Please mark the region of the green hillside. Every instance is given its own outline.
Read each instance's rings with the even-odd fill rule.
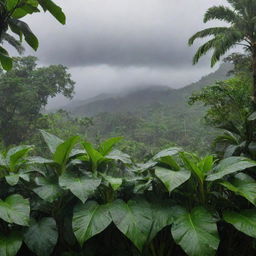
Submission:
[[[132,155],[145,157],[152,154],[160,148],[166,147],[170,145],[179,145],[187,149],[197,151],[202,154],[210,150],[211,145],[208,143],[216,134],[216,130],[205,125],[203,119],[205,108],[201,106],[189,106],[186,101],[193,91],[196,91],[219,80],[223,80],[227,79],[227,73],[231,68],[231,64],[223,64],[217,71],[204,77],[199,81],[183,88],[179,89],[174,89],[164,86],[153,86],[136,90],[119,96],[113,95],[101,95],[89,100],[72,103],[63,108],[76,116],[88,116],[93,118],[93,124],[87,133],[87,137],[92,141],[97,142],[109,137],[122,136],[126,139],[122,144],[121,147]]]

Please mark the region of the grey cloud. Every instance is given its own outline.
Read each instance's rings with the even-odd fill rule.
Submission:
[[[195,48],[189,48],[187,44],[188,38],[196,31],[202,28],[202,18],[203,14],[208,7],[212,5],[211,0],[138,0],[110,0],[106,1],[98,0],[64,0],[59,1],[67,16],[67,25],[63,27],[57,23],[50,17],[39,15],[27,19],[33,29],[38,32],[40,40],[40,48],[37,55],[44,63],[62,63],[71,67],[78,66],[88,66],[102,64],[117,66],[187,66],[191,66],[191,61]],[[215,5],[224,1],[214,1]],[[201,65],[205,64],[203,61]]]

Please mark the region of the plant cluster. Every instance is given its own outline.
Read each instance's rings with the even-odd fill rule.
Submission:
[[[0,218],[0,256],[31,255],[45,256],[54,255],[150,255],[154,256],[179,255],[195,256],[222,253],[229,255],[253,255],[255,251],[253,241],[256,236],[256,227],[255,223],[256,185],[254,170],[256,162],[244,157],[229,157],[219,161],[210,155],[202,158],[176,147],[169,148],[160,152],[144,164],[134,163],[127,154],[113,148],[122,138],[117,137],[106,140],[96,148],[87,141],[82,141],[77,135],[64,141],[49,133],[41,131],[52,157],[48,159],[36,156],[30,156],[33,146],[17,146],[1,153],[0,158],[1,183]],[[239,248],[231,247],[227,244],[237,239],[246,242],[246,247]]]

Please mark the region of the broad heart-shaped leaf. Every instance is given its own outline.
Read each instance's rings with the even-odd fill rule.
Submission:
[[[5,176],[6,181],[10,186],[14,186],[17,185],[20,179],[20,178],[26,181],[29,181],[30,179],[29,174],[23,173],[19,173],[15,174],[11,173],[10,175]]]
[[[167,200],[168,201],[160,201],[160,200],[156,202],[150,202],[150,205],[152,209],[152,227],[150,231],[150,236],[149,234],[148,242],[150,242],[157,234],[160,231],[165,227],[170,225],[173,223],[174,219],[173,207],[171,207],[171,203]]]
[[[191,172],[187,170],[174,171],[172,170],[160,167],[155,167],[155,174],[162,182],[165,186],[167,190],[169,193],[178,187],[189,179],[191,175]]]
[[[101,143],[99,148],[99,152],[104,156],[111,152],[114,145],[118,143],[118,142],[124,138],[121,137],[116,137],[108,139]]]
[[[226,175],[231,174],[236,172],[246,170],[244,169],[250,168],[256,166],[256,162],[250,159],[243,157],[228,157],[230,158],[223,159],[214,169],[214,173],[210,174],[206,179],[208,181],[212,181],[220,179]]]
[[[56,223],[54,219],[49,217],[45,217],[47,218],[43,218],[38,221],[32,220],[29,227],[26,231],[24,235],[24,241],[30,250],[36,254],[38,256],[50,256],[57,242],[58,236],[57,228]]]
[[[114,150],[112,151],[104,157],[106,157],[108,159],[113,160],[120,161],[125,164],[131,164],[132,162],[130,156],[128,154],[121,152],[123,151],[118,150]]]
[[[76,173],[72,172],[73,173],[65,171],[60,177],[59,180],[59,185],[65,189],[68,189],[77,197],[84,203],[88,198],[88,197],[92,195],[100,184],[101,183],[101,179],[100,178],[96,178],[90,177],[86,175],[76,175]]]
[[[45,142],[47,145],[51,153],[53,153],[57,150],[56,149],[58,146],[59,145],[64,142],[64,141],[56,136],[49,133],[43,130],[40,130],[41,133]]]
[[[73,148],[78,142],[80,138],[79,136],[74,136],[70,138],[57,146],[56,150],[53,156],[53,160],[57,163],[62,167],[65,165]]]
[[[248,210],[243,210],[239,212],[228,211],[224,212],[223,217],[225,221],[231,224],[238,230],[244,233],[249,236],[256,238],[256,210],[252,209]]]
[[[97,202],[93,201],[89,201],[84,204],[80,204],[78,205],[74,208],[72,225],[74,233],[80,245],[82,246],[85,241],[86,241],[95,235],[101,232],[106,228],[108,227],[112,220],[109,211],[109,205],[99,205]]]
[[[136,200],[131,200],[127,203],[121,200],[116,200],[111,206],[110,210],[113,221],[116,226],[127,238],[131,240],[136,247],[141,251],[146,243],[150,238],[150,232],[152,228],[153,224],[152,215],[152,210],[149,203],[143,200],[134,201]]]
[[[0,234],[0,255],[3,256],[16,256],[16,255],[20,248],[22,244],[22,239],[21,235],[15,232],[13,232],[9,235],[6,235]]]
[[[44,10],[48,10],[61,24],[65,24],[66,23],[66,19],[65,15],[60,7],[53,2],[54,1],[48,0],[39,0],[40,5],[42,6]]]
[[[9,196],[4,200],[0,200],[0,218],[9,223],[14,223],[20,225],[27,226],[29,225],[29,221],[30,209],[29,200],[25,199],[20,195],[16,194]]]
[[[168,156],[172,156],[176,155],[183,150],[180,148],[175,147],[171,147],[169,148],[164,150],[156,154],[152,159],[153,160],[157,160],[164,157]]]
[[[49,179],[42,177],[37,177],[35,180],[35,181],[38,186],[38,187],[33,189],[34,192],[42,199],[51,203],[56,200],[56,199],[62,195],[63,191],[59,186],[57,180]]]
[[[214,219],[208,211],[202,207],[198,207],[189,212],[182,208],[177,209],[178,214],[172,226],[171,231],[173,237],[176,243],[180,245],[187,255],[192,256],[211,256],[215,255],[217,249],[219,244],[219,240],[216,223]]]
[[[248,175],[247,175],[243,173],[240,173],[230,180],[230,182],[226,181],[224,181],[220,183],[228,189],[239,195],[244,197],[253,204],[256,205],[256,184],[255,180]]]

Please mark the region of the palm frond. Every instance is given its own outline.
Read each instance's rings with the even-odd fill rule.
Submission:
[[[206,54],[207,52],[215,47],[216,39],[217,41],[216,37],[212,39],[207,42],[198,48],[197,52],[196,53],[193,58],[193,64],[196,64],[202,56]]]
[[[216,42],[215,40],[214,51],[211,60],[211,66],[214,66],[220,59],[220,57],[224,55],[230,48],[234,47],[236,43],[238,43],[243,40],[243,34],[236,30],[230,29],[225,32],[227,33],[220,34],[216,36]]]
[[[7,33],[3,33],[2,40],[7,42],[7,43],[11,45],[17,50],[19,54],[22,54],[25,50],[20,41],[14,38],[14,37]]]
[[[205,14],[204,18],[204,22],[207,22],[211,20],[220,20],[225,21],[229,23],[234,23],[237,19],[238,21],[239,17],[236,13],[236,12],[227,7],[223,6],[216,6],[209,8]]]
[[[199,38],[203,38],[209,36],[213,36],[211,35],[215,36],[221,33],[225,33],[229,28],[225,27],[214,27],[212,28],[208,28],[203,30],[196,33],[189,39],[188,44],[191,46],[194,42],[195,40]]]

